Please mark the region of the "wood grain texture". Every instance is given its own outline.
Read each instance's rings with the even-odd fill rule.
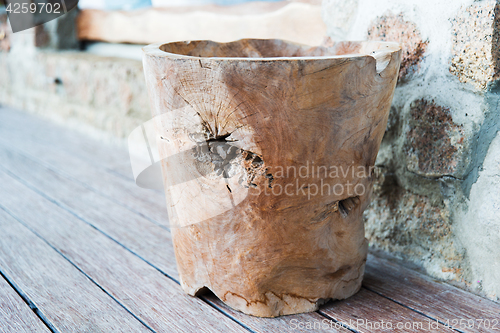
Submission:
[[[313,311],[326,299],[345,299],[360,289],[367,251],[362,214],[368,202],[372,183],[371,172],[385,129],[399,69],[401,51],[398,44],[342,42],[329,47],[308,47],[279,40],[258,40],[248,39],[224,44],[207,41],[180,42],[145,46],[144,69],[156,126],[170,221],[179,271],[184,290],[192,296],[206,286],[229,306],[248,314],[267,317]],[[297,171],[311,164],[329,171],[333,167],[365,171],[362,175],[351,173],[338,177],[317,174],[309,168],[305,176],[297,176]],[[298,189],[315,187],[315,195]],[[364,189],[355,195],[348,187]],[[286,186],[296,189],[290,193],[283,191]],[[282,191],[269,193],[274,187]],[[294,174],[279,171],[295,170]]]
[[[108,172],[118,169],[125,171],[119,175],[123,178],[133,179],[130,163],[130,158],[125,146],[118,143],[108,142],[102,138],[97,139],[76,130],[70,126],[65,126],[53,122],[38,115],[29,114],[22,111],[9,108],[2,106],[0,109],[0,126],[1,132],[6,134],[7,143],[14,145],[15,141],[22,140],[29,142],[37,142],[44,145],[56,147],[59,150],[73,156],[76,160],[96,166]],[[149,191],[144,191],[146,199]]]
[[[359,332],[432,332],[454,332],[454,330],[448,328],[405,307],[380,296],[362,287],[360,292],[346,300],[333,302],[329,303],[321,308],[320,312],[331,317],[352,329]]]
[[[158,268],[173,278],[178,279],[173,248],[165,244],[170,244],[171,235],[167,230],[138,215],[109,199],[93,191],[79,183],[75,182],[40,164],[20,153],[8,148],[0,142],[0,158],[2,162],[0,169],[7,169],[16,176],[22,179],[50,199],[71,212],[127,248],[134,253],[140,253],[143,259],[149,262],[155,262]]]
[[[16,181],[4,173],[0,172],[0,181],[3,185],[5,193],[18,193],[15,197],[0,196],[1,205],[62,253],[68,259],[134,315],[155,331],[163,332],[191,332],[195,331],[206,332],[246,332],[243,328],[199,299],[185,296],[176,283],[142,260],[68,212],[42,197],[22,184]],[[206,316],[198,316],[202,312]],[[44,216],[43,220],[38,217]]]
[[[6,213],[0,208],[0,228],[2,235],[0,242],[0,270],[17,285],[49,322],[51,326],[61,332],[151,332],[97,286],[46,243]],[[9,193],[1,191],[3,197]]]
[[[53,130],[54,125],[41,121],[31,120],[37,131],[19,131],[20,126],[25,126],[24,120],[11,113],[8,114],[0,110],[0,135],[0,139],[6,146],[15,148],[29,155],[41,163],[55,169],[74,180],[123,205],[131,210],[149,218],[158,224],[168,227],[165,199],[164,195],[156,192],[143,189],[137,186],[132,182],[124,182],[122,176],[110,171],[113,167],[128,165],[128,169],[123,170],[126,176],[131,177],[130,160],[128,154],[121,154],[122,149],[102,149],[102,145],[94,144],[85,137],[73,131]]]
[[[23,332],[30,333],[49,333],[50,331],[40,319],[35,314],[25,302],[9,284],[0,275],[0,332],[5,333],[19,333]]]
[[[500,326],[500,304],[472,294],[447,284],[438,282],[426,276],[381,258],[370,256],[367,266],[365,277],[363,283],[366,287],[391,299],[433,318],[438,319],[463,332],[492,332],[491,327],[487,328],[483,325],[485,320],[496,320]]]

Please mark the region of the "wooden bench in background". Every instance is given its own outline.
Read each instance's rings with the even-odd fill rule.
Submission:
[[[225,42],[246,38],[276,38],[309,45],[320,45],[326,35],[326,26],[321,17],[321,8],[320,1],[307,0],[271,2],[252,2],[231,6],[220,6],[210,5],[193,7],[151,8],[129,12],[121,11],[81,10],[76,23],[79,40],[90,41],[101,41],[111,43],[121,43],[148,44],[162,42],[192,40],[210,40]]]

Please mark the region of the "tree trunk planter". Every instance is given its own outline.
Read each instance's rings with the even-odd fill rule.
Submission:
[[[145,46],[144,69],[156,125],[168,210],[181,284],[188,294],[195,295],[207,287],[228,305],[247,314],[268,317],[312,311],[328,299],[344,299],[356,293],[361,285],[367,253],[362,214],[369,201],[372,183],[372,170],[385,129],[399,69],[401,51],[398,44],[378,42],[339,42],[330,47],[308,47],[279,40],[241,40],[224,44],[207,41],[181,42]]]

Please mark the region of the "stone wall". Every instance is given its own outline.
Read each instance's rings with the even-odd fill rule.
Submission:
[[[500,73],[499,4],[495,1],[452,0],[440,1],[415,0],[323,0],[323,16],[332,39],[360,40],[364,39],[398,41],[404,49],[400,75],[386,132],[377,161],[378,177],[372,202],[365,215],[367,235],[373,248],[395,254],[406,261],[421,266],[428,274],[454,283],[496,300],[500,298],[500,193],[500,107],[500,88],[496,81]]]
[[[136,127],[151,118],[147,93],[145,88],[141,61],[116,58],[109,58],[69,51],[63,52],[42,51],[32,55],[33,59],[28,59],[23,55],[16,56],[14,47],[10,54],[0,53],[0,99],[0,103],[38,114],[86,131],[96,129],[119,138],[125,138]]]
[[[63,29],[67,23],[68,14],[43,26],[12,34],[7,31],[7,35],[3,40],[8,47],[0,50],[0,103],[49,118],[78,130],[106,139],[126,138],[132,130],[151,118],[147,93],[145,85],[142,65],[141,61],[112,57],[104,57],[90,54],[73,49],[67,49],[77,47],[76,34],[68,34],[68,29]]]

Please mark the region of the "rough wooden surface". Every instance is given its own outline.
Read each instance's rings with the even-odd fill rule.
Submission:
[[[386,126],[399,68],[401,50],[397,44],[373,42],[340,42],[327,47],[309,47],[280,40],[247,39],[228,43],[201,41],[157,44],[145,47],[144,68],[156,126],[170,221],[182,287],[191,295],[206,287],[231,307],[249,314],[266,317],[314,311],[326,300],[347,298],[357,292],[361,285],[367,250],[362,214],[369,201],[372,181],[372,170]],[[330,177],[332,168],[357,171]],[[308,166],[327,170],[319,173]]]
[[[101,311],[105,311],[106,321],[118,322],[119,332],[137,332],[146,327],[109,296],[121,297],[118,301],[155,327],[174,327],[177,314],[167,311],[154,315],[150,306],[155,297],[167,293],[156,306],[162,309],[184,303],[175,294],[190,299],[188,295],[183,295],[180,287],[164,281],[160,286],[169,286],[165,291],[158,291],[158,274],[146,266],[156,267],[166,271],[175,271],[175,262],[168,230],[146,219],[155,228],[151,229],[142,224],[112,223],[115,233],[119,245],[110,240],[101,229],[94,229],[77,217],[84,209],[76,211],[69,205],[62,207],[65,189],[60,197],[52,186],[31,174],[41,174],[64,187],[80,191],[86,189],[97,198],[107,198],[97,188],[104,175],[115,175],[126,169],[127,155],[115,147],[111,149],[82,135],[22,113],[0,108],[0,166],[5,186],[0,187],[0,205],[6,205],[19,216],[17,221],[0,208],[0,270],[23,294],[37,311],[32,313],[27,303],[28,317],[22,317],[26,321],[35,314],[63,332],[80,331],[92,323],[96,324],[91,331],[96,333],[103,324]],[[350,318],[373,319],[397,322],[418,322],[436,319],[441,311],[453,311],[450,319],[458,319],[469,316],[496,318],[500,317],[498,304],[435,281],[383,259],[369,255],[366,273],[365,286],[376,293],[363,289],[352,299],[325,304],[317,313],[287,316],[273,319],[255,318],[230,309],[212,295],[204,295],[201,299],[209,309],[215,308],[234,323],[233,331],[243,329],[253,332],[337,332],[349,332],[343,328],[331,328],[335,320],[346,321]],[[67,173],[77,161],[83,167],[97,168],[102,175],[96,179],[86,178],[84,188],[79,180]],[[203,307],[190,314],[200,317],[193,325],[200,329],[216,329],[205,316],[213,316],[214,312]],[[149,243],[149,237],[153,245],[143,246],[122,243],[120,236],[134,233],[144,242]],[[5,327],[23,325],[21,318],[0,316],[0,331],[6,331]],[[80,206],[90,210],[103,209],[94,206],[89,193],[81,196]],[[48,167],[39,163],[55,158],[50,156],[55,151],[64,152],[66,156]],[[44,145],[43,155],[27,151],[27,145]],[[165,234],[163,247],[155,247],[155,235],[157,231]],[[88,299],[101,310],[91,312],[81,298]],[[491,330],[479,329],[456,327],[462,332],[495,332]],[[163,202],[164,196],[152,190],[150,199]],[[125,183],[134,183],[130,176],[117,177]],[[127,218],[134,219],[138,213],[129,211]],[[125,253],[129,246],[135,246],[137,251]],[[139,298],[138,290],[146,290],[147,294]],[[369,328],[355,332],[379,332]],[[156,255],[147,254],[153,249],[160,252]],[[31,199],[28,207],[22,198]],[[124,261],[131,263],[130,268],[124,267]],[[126,210],[125,203],[115,204]],[[46,191],[54,195],[49,201]],[[125,196],[119,196],[115,201],[124,200]],[[11,290],[11,295],[17,296],[17,291]],[[102,254],[102,258],[96,258],[96,253]],[[28,230],[23,224],[29,226],[33,231]],[[128,279],[123,274],[132,274]],[[81,315],[74,317],[74,311]],[[138,193],[144,190],[137,187]],[[148,273],[141,277],[143,271]],[[53,209],[45,210],[52,205]]]
[[[122,43],[152,44],[161,41],[173,41],[203,39],[225,42],[245,38],[280,38],[310,45],[319,45],[326,34],[326,27],[321,18],[321,5],[301,2],[293,2],[283,1],[278,3],[253,2],[232,6],[213,6],[174,8],[153,8],[131,12],[117,11],[83,10],[79,15],[77,22],[78,38],[82,40],[89,40]]]

